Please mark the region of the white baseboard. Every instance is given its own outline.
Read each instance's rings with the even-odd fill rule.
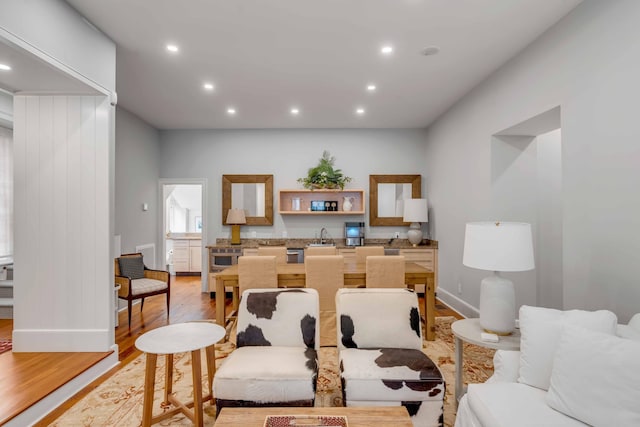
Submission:
[[[459,313],[466,318],[475,318],[479,317],[479,309],[471,305],[449,292],[444,289],[439,288],[437,292],[437,298],[450,307]]]
[[[120,363],[118,359],[119,350],[117,345],[113,345],[111,349],[113,353],[70,381],[60,387],[18,415],[7,422],[4,426],[9,427],[16,427],[31,426],[43,418],[49,413],[73,396],[83,388]]]

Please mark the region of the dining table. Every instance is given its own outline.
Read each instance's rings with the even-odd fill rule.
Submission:
[[[425,339],[431,341],[435,340],[435,291],[434,272],[416,263],[409,262],[405,263],[405,283],[408,288],[415,289],[415,285],[425,284],[425,296],[422,316],[425,320]],[[237,295],[238,281],[238,265],[234,264],[214,274],[215,280],[216,322],[224,327],[226,323],[225,318],[225,309],[226,301],[225,288],[230,287],[234,288],[232,300],[233,311],[237,311],[239,303]],[[278,288],[296,288],[305,287],[305,263],[283,263],[277,265]],[[365,263],[345,262],[344,269],[344,284],[345,288],[366,287],[366,267]]]

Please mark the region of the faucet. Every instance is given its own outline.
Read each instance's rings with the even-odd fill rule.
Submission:
[[[323,227],[320,232],[320,244],[322,244],[326,243],[326,236],[327,232],[326,228]]]

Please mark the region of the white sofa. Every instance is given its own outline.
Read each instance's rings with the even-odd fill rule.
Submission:
[[[468,390],[459,403],[455,427],[543,426],[640,426],[640,314],[636,314],[627,325],[618,325],[614,314],[607,311],[588,312],[576,310],[563,311],[523,306],[520,311],[520,325],[522,336],[520,351],[496,351],[494,358],[494,374],[485,384],[470,384]]]

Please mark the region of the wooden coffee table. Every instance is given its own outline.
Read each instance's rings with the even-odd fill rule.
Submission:
[[[307,408],[297,407],[249,408],[222,408],[214,427],[235,427],[239,426],[248,427],[263,427],[267,415],[320,415],[347,416],[348,427],[369,427],[375,425],[401,427],[413,427],[412,423],[406,408],[402,406],[388,407],[372,406],[374,407],[311,407]]]

